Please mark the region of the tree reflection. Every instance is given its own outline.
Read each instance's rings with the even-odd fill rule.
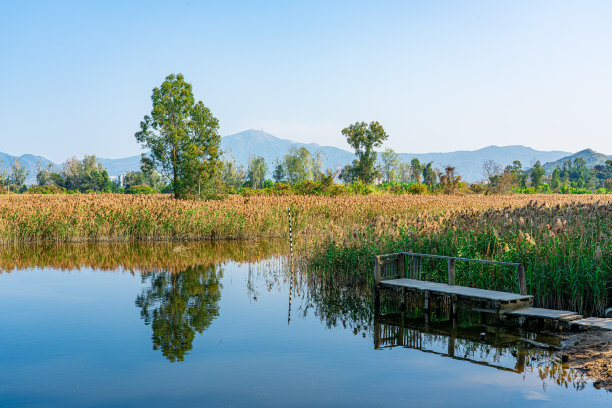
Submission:
[[[161,272],[154,272],[143,276],[143,282],[150,284],[136,299],[135,303],[141,310],[141,316],[147,325],[151,324],[153,332],[152,337],[154,351],[161,349],[163,355],[172,362],[183,361],[186,353],[191,350],[196,331],[201,334],[207,329],[219,314],[219,302],[221,295],[221,287],[220,280],[223,274],[222,270],[217,264],[207,266],[192,266],[179,273]]]

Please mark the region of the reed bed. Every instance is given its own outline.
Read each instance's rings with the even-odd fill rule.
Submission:
[[[399,251],[411,251],[524,263],[526,267],[528,289],[540,306],[571,309],[587,314],[601,315],[610,302],[612,257],[612,197],[599,195],[511,195],[493,196],[471,195],[437,195],[427,196],[391,195],[323,197],[319,196],[233,196],[217,201],[178,201],[164,195],[4,195],[0,196],[0,243],[142,241],[152,240],[173,241],[265,238],[286,237],[288,232],[287,211],[291,206],[295,246],[312,272],[333,274],[334,282],[342,286],[370,282],[373,255]],[[515,272],[486,266],[457,264],[457,284],[516,291]],[[427,279],[442,281],[446,266],[432,262],[424,267]]]

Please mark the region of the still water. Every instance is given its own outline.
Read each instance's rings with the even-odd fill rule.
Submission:
[[[371,406],[485,407],[492,406],[557,407],[612,406],[612,393],[594,388],[591,381],[580,373],[555,364],[548,352],[523,349],[513,329],[476,321],[449,322],[443,315],[426,324],[422,317],[410,316],[400,319],[391,304],[384,306],[387,314],[375,317],[367,288],[340,289],[339,285],[325,282],[291,270],[278,244],[262,243],[113,245],[2,248],[0,259],[0,406],[204,406],[208,407]],[[557,340],[533,333],[520,333],[549,343]]]

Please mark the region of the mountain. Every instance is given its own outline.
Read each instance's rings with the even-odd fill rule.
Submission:
[[[581,158],[586,161],[587,167],[591,168],[597,165],[605,165],[607,160],[612,160],[612,156],[607,156],[604,154],[596,152],[591,149],[586,149],[576,153],[563,157],[558,160],[550,162],[543,164],[543,168],[546,170],[546,174],[550,174],[557,168],[561,168],[564,162],[569,160],[573,162],[574,158]]]
[[[509,165],[516,160],[520,161],[524,168],[528,168],[538,160],[545,162],[558,159],[569,154],[568,152],[558,151],[540,151],[520,145],[502,146],[495,146],[494,145],[471,151],[459,151],[444,153],[404,154],[399,154],[401,160],[409,162],[412,158],[417,157],[423,164],[432,161],[434,166],[442,169],[449,165],[454,166],[458,174],[465,180],[469,182],[477,182],[484,178],[482,171],[483,163],[489,160],[492,160],[504,166]]]
[[[298,148],[305,147],[313,154],[319,150],[324,154],[325,158],[324,164],[326,168],[335,168],[351,163],[355,157],[354,153],[334,147],[328,146],[323,146],[313,143],[307,144],[295,142],[285,139],[281,139],[260,130],[248,130],[221,138],[221,149],[229,155],[234,157],[238,163],[242,164],[246,167],[250,155],[255,155],[263,157],[268,165],[271,174],[273,165],[275,159],[284,157],[292,147]]]
[[[565,160],[576,157],[584,157],[589,166],[605,162],[609,157],[588,149],[573,155],[569,152],[559,151],[539,151],[525,146],[516,145],[512,146],[490,146],[471,151],[459,151],[443,153],[399,153],[400,159],[407,162],[416,157],[423,163],[432,161],[435,167],[442,169],[448,165],[454,166],[463,179],[469,182],[477,182],[483,180],[482,169],[483,163],[488,160],[493,160],[502,165],[509,165],[515,160],[520,160],[524,168],[529,168],[537,159],[551,170]],[[351,163],[355,158],[354,153],[339,148],[312,143],[306,144],[279,138],[259,130],[248,130],[221,138],[221,149],[238,162],[246,167],[250,154],[264,157],[269,168],[269,176],[272,172],[274,159],[284,157],[291,147],[305,147],[313,154],[318,151],[322,152],[325,158],[324,167],[334,169]],[[99,158],[111,177],[140,169],[140,155],[117,159]],[[45,158],[28,154],[18,157],[30,172],[27,180],[28,184],[35,183],[36,163],[40,161],[41,165],[56,164]],[[14,157],[0,152],[0,158],[3,162],[4,168],[10,168]]]
[[[483,163],[488,160],[493,160],[505,166],[511,164],[515,160],[520,160],[524,168],[530,167],[532,163],[538,160],[542,162],[557,160],[571,153],[560,151],[540,151],[524,146],[516,145],[514,146],[490,146],[472,151],[459,151],[444,153],[426,153],[422,154],[400,153],[399,156],[402,161],[408,162],[416,157],[423,163],[433,161],[433,166],[441,169],[448,165],[454,166],[463,179],[469,182],[477,182],[483,178],[482,171]],[[230,154],[235,157],[237,162],[246,165],[251,154],[264,157],[270,169],[275,158],[284,156],[291,147],[305,147],[313,153],[317,151],[323,152],[326,158],[325,163],[325,168],[335,168],[349,164],[355,159],[354,153],[338,148],[313,144],[296,143],[286,139],[281,139],[259,130],[248,130],[236,134],[223,137],[221,143],[222,150],[229,150]]]
[[[26,154],[19,156],[13,156],[6,153],[0,152],[0,171],[5,171],[9,172],[15,158],[17,158],[21,163],[24,166],[28,169],[28,174],[26,180],[26,184],[31,184],[36,183],[37,165],[40,162],[41,167],[46,167],[50,164],[55,166],[55,163],[43,157],[30,154]]]

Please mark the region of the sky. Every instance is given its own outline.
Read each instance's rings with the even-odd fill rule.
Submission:
[[[220,134],[227,135],[248,129],[261,129],[278,137],[349,149],[340,130],[356,121],[379,121],[390,135],[384,146],[403,152],[420,153],[475,149],[490,145],[526,145],[537,149],[576,151],[589,148],[612,155],[612,1],[473,1],[194,1],[93,1],[81,2],[0,0],[0,151],[15,155],[33,153],[60,162],[74,155],[95,154],[100,157],[117,158],[140,154],[141,148],[133,137],[143,116],[151,112],[151,92],[170,73],[182,73],[193,86],[195,98],[203,101],[220,121]]]

